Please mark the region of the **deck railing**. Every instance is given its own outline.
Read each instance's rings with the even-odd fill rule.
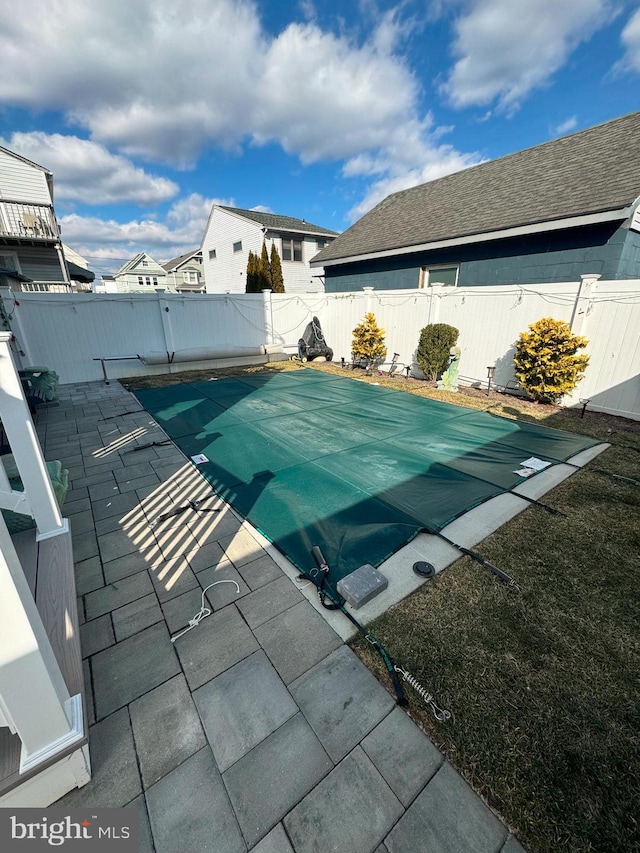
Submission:
[[[75,786],[85,784],[90,776],[83,711],[82,692],[75,687],[71,692],[54,649],[77,636],[77,615],[70,610],[75,607],[75,589],[72,583],[73,567],[69,524],[61,516],[40,446],[10,349],[11,332],[0,332],[0,417],[25,491],[13,490],[0,459],[0,507],[32,516],[36,526],[35,535],[38,559],[35,569],[43,573],[31,588],[4,520],[0,514],[0,727],[6,727],[21,740],[20,761],[11,775],[5,770],[0,781],[0,806],[46,806]],[[62,603],[58,593],[65,585],[70,591],[67,602]],[[46,781],[37,775],[47,767]],[[0,755],[0,765],[7,765],[6,756]],[[43,609],[49,616],[43,621]]]
[[[47,205],[1,200],[0,205],[0,236],[10,237],[33,240],[51,241],[60,239],[59,229],[52,207]]]

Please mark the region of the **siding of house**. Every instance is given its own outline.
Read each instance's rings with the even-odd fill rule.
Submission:
[[[202,244],[204,274],[207,293],[244,293],[246,285],[246,270],[249,251],[260,253],[262,245],[262,230],[259,224],[215,207],[212,212]],[[242,252],[233,253],[233,243],[242,241]],[[214,259],[209,259],[209,252],[215,249],[216,255]]]
[[[302,262],[282,260],[282,236],[279,232],[269,231],[267,235],[267,249],[271,252],[271,244],[274,240],[281,259],[286,293],[324,292],[323,286],[322,269],[312,269],[309,265],[310,260],[318,253],[317,242],[318,238],[314,236],[290,235],[302,240]]]
[[[54,246],[19,246],[14,249],[17,253],[22,273],[34,281],[43,283],[52,282],[65,283],[65,278],[61,267],[58,253]]]
[[[47,183],[46,176],[44,171],[0,150],[0,197],[9,200],[45,204],[49,206],[52,202]]]
[[[325,291],[330,292],[354,291],[368,285],[377,290],[420,287],[421,267],[433,265],[459,264],[458,286],[463,287],[503,284],[542,282],[549,283],[578,280],[584,272],[599,273],[604,279],[633,278],[639,275],[640,236],[616,223],[604,223],[598,225],[441,249],[433,251],[327,267],[325,271]]]
[[[244,293],[246,286],[246,270],[249,250],[260,255],[264,238],[269,254],[274,241],[281,258],[286,293],[323,292],[322,269],[311,269],[309,262],[318,252],[316,235],[293,235],[302,240],[302,262],[282,261],[282,236],[279,231],[269,230],[263,235],[262,227],[258,223],[214,207],[202,244],[204,275],[207,293]],[[235,253],[232,245],[238,241],[242,241],[242,251]],[[209,259],[209,253],[214,248],[216,252],[215,259]]]
[[[159,288],[165,288],[167,284],[166,272],[155,260],[146,254],[136,265],[125,273],[115,274],[115,279],[118,292],[128,293],[129,292],[140,292],[149,293],[154,291]],[[157,277],[157,285],[141,285],[137,282],[139,276]],[[143,261],[147,261],[147,266],[143,266]]]
[[[203,263],[193,258],[179,266],[173,271],[166,273],[166,286],[175,289],[203,286],[205,281],[204,274]],[[194,272],[198,274],[198,285],[184,281],[184,272]]]
[[[629,229],[626,233],[620,257],[620,262],[618,268],[618,273],[614,278],[621,279],[632,279],[640,277],[640,234],[636,231]]]

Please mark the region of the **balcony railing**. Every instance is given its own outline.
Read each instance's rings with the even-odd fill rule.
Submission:
[[[57,222],[52,207],[45,205],[9,201],[3,200],[0,204],[0,236],[24,239],[49,241],[59,239],[60,234]]]

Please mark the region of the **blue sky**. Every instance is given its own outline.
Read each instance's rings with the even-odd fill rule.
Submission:
[[[0,0],[0,142],[54,172],[56,209],[65,243],[84,255],[97,273],[111,271],[143,249],[161,262],[198,246],[213,201],[294,216],[341,232],[387,194],[640,109],[640,4],[635,0],[378,0],[281,2],[276,0],[91,0]]]

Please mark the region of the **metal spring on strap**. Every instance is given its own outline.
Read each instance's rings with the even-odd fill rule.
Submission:
[[[430,708],[436,720],[440,722],[445,722],[451,719],[451,714],[448,710],[440,708],[436,703],[434,698],[420,682],[406,670],[402,669],[399,665],[395,665],[394,670],[401,674],[404,680],[420,695],[423,700]]]

